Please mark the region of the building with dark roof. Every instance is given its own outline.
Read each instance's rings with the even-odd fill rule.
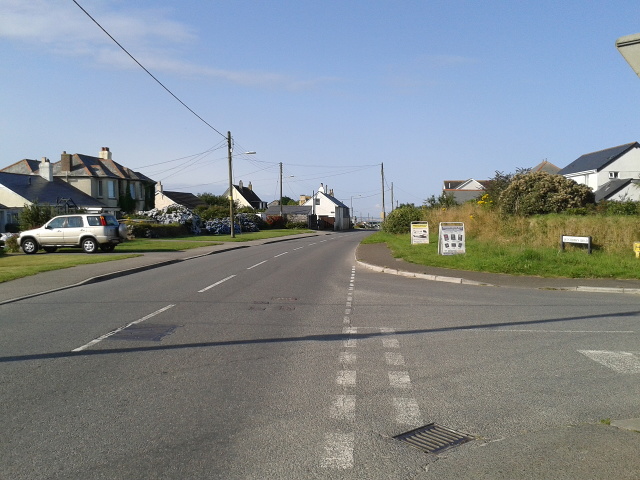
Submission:
[[[253,190],[251,181],[246,188],[241,180],[237,185],[233,185],[233,195],[234,203],[240,207],[249,207],[255,210],[265,210],[267,207],[267,202],[262,201],[259,197]],[[223,196],[228,197],[229,195],[229,188],[223,193]]]
[[[445,180],[443,184],[443,193],[448,196],[452,197],[456,203],[460,204],[472,200],[478,199],[484,194],[486,187],[490,182],[487,180],[476,180],[472,178],[465,180]]]
[[[208,205],[204,201],[194,194],[185,192],[165,191],[160,181],[156,183],[155,200],[155,208],[161,209],[173,205],[181,205],[191,210],[202,206],[206,207]]]

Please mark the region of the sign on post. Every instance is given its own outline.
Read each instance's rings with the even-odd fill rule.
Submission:
[[[449,255],[462,254],[466,253],[466,236],[463,222],[442,222],[439,224],[438,247],[438,253],[441,255]]]
[[[429,227],[428,222],[412,221],[411,224],[411,244],[429,244]]]
[[[587,246],[588,255],[592,253],[592,236],[574,236],[562,235],[561,240],[561,250],[564,251],[565,247],[565,243],[582,244]]]

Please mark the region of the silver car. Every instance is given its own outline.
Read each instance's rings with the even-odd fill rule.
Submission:
[[[74,214],[54,217],[41,227],[36,229],[21,232],[18,241],[23,251],[27,254],[34,254],[41,248],[50,253],[54,252],[60,247],[81,247],[85,253],[94,253],[99,249],[105,252],[112,252],[116,245],[124,241],[127,235],[126,225],[121,225],[113,215],[99,214]]]

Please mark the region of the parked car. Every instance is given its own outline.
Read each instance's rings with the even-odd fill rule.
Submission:
[[[116,245],[124,241],[127,235],[126,225],[121,225],[113,215],[99,214],[75,214],[71,215],[63,215],[55,217],[39,228],[21,232],[18,241],[23,251],[27,254],[34,254],[41,248],[50,253],[54,252],[60,247],[81,247],[85,253],[94,253],[99,249],[105,252],[112,252]]]

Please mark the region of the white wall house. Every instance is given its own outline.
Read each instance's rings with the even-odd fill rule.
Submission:
[[[599,200],[612,200],[621,198],[620,189],[612,187],[618,186],[618,180],[640,180],[640,146],[639,142],[634,142],[583,155],[558,172],[560,174],[579,183],[588,186],[595,192],[600,191],[605,193],[611,191],[610,195],[600,195]],[[626,200],[640,200],[640,188],[636,188],[633,182],[626,182],[628,187],[624,196]],[[610,182],[614,182],[610,185],[606,185]]]
[[[350,228],[350,215],[349,208],[344,204],[333,196],[333,191],[321,184],[319,188],[303,205],[311,207],[311,214],[320,217],[324,217],[330,221],[333,225],[335,230],[346,230]]]

